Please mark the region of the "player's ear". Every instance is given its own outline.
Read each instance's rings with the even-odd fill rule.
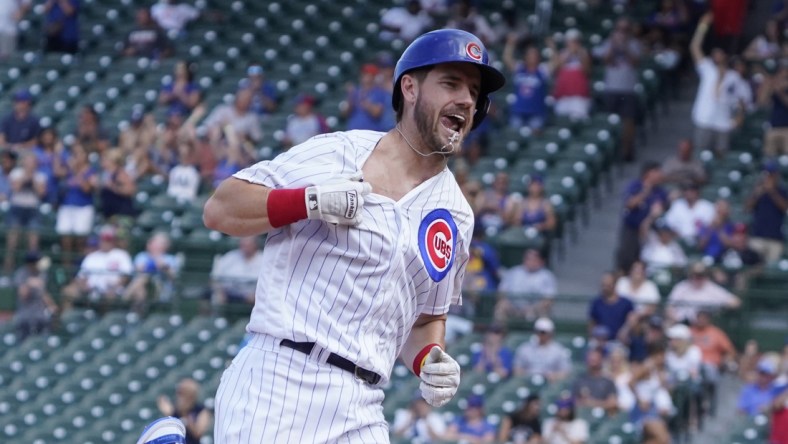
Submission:
[[[419,83],[415,77],[410,74],[404,74],[402,77],[400,86],[402,93],[404,102],[408,102],[415,103],[416,99],[418,95],[419,87]]]

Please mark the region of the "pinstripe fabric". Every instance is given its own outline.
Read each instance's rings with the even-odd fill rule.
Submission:
[[[214,440],[216,444],[321,443],[387,443],[389,434],[382,410],[383,391],[358,380],[350,373],[288,348],[278,347],[279,339],[265,334],[254,334],[248,345],[243,349],[223,375],[216,397]]]
[[[260,272],[256,292],[256,301],[247,330],[276,338],[312,342],[382,376],[387,382],[395,361],[419,314],[444,314],[452,303],[461,303],[460,291],[473,225],[472,212],[451,173],[446,169],[413,190],[397,202],[373,193],[364,200],[362,225],[353,228],[306,220],[270,232],[263,251],[266,267]],[[383,442],[380,412],[372,414],[370,409],[361,409],[355,417],[347,416],[348,406],[382,401],[376,392],[362,386],[350,375],[337,369],[323,370],[332,384],[305,379],[303,364],[289,352],[279,351],[273,355],[266,354],[264,365],[256,367],[244,361],[251,352],[244,351],[228,373],[232,385],[223,382],[217,398],[218,410],[232,411],[232,421],[216,428],[244,440],[249,436],[232,434],[248,421],[284,432],[284,442],[310,442],[309,431],[322,430],[318,425],[346,422],[340,442]],[[352,131],[317,136],[270,161],[261,162],[235,174],[236,178],[274,188],[303,187],[321,183],[338,174],[352,174],[360,170],[383,134],[370,131]],[[453,262],[446,276],[436,282],[427,269],[419,247],[419,229],[426,216],[438,207],[447,210],[457,229],[454,235]],[[308,411],[322,420],[303,424],[304,429],[288,429],[292,424],[279,422],[280,417],[287,418],[297,405],[301,415]],[[324,397],[327,392],[334,392],[337,384],[344,387],[336,404],[343,411],[333,411]],[[274,400],[287,398],[287,405]]]

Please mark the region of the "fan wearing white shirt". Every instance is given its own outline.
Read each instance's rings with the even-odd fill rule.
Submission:
[[[715,211],[714,204],[700,197],[700,191],[699,186],[695,183],[687,183],[682,185],[682,197],[674,201],[671,205],[665,216],[666,223],[672,229],[684,240],[692,244],[696,242],[699,231],[701,227],[710,225],[715,216]]]
[[[615,285],[615,292],[619,295],[630,299],[636,306],[637,312],[647,312],[654,313],[660,301],[661,297],[659,290],[655,283],[647,278],[645,262],[640,261],[635,261],[630,268],[628,275],[619,277]]]
[[[702,353],[699,347],[692,343],[692,332],[688,326],[679,323],[672,326],[667,330],[666,335],[670,340],[669,347],[666,354],[666,365],[669,372],[679,379],[686,375],[692,382],[699,382],[701,377]]]
[[[191,148],[187,145],[179,147],[179,163],[170,170],[168,183],[167,194],[175,198],[180,202],[191,202],[196,198],[200,184],[200,174],[194,164],[193,154]]]
[[[399,38],[409,42],[422,33],[428,28],[432,26],[433,21],[429,14],[422,8],[419,0],[410,0],[405,7],[392,7],[385,12],[381,18],[381,26],[380,39],[388,41]]]

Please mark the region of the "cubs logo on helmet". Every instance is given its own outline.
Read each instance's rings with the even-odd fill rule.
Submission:
[[[481,47],[475,42],[469,42],[466,46],[466,54],[472,59],[477,61],[481,61],[483,54]]]
[[[436,209],[427,214],[420,224],[418,236],[418,242],[421,256],[430,277],[433,281],[438,282],[445,278],[452,266],[455,254],[457,231],[456,225],[449,211],[442,209]]]

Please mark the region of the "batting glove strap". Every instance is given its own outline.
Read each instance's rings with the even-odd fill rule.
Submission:
[[[423,365],[420,372],[420,388],[422,396],[429,404],[435,407],[441,407],[450,401],[456,393],[460,383],[460,366],[456,361],[439,347],[433,347]]]
[[[342,177],[330,180],[326,183],[306,188],[304,196],[308,219],[319,219],[333,224],[350,225],[358,225],[361,221],[362,208],[364,201],[364,197],[371,192],[371,184],[364,182],[360,182],[361,176],[353,176],[349,177]]]

